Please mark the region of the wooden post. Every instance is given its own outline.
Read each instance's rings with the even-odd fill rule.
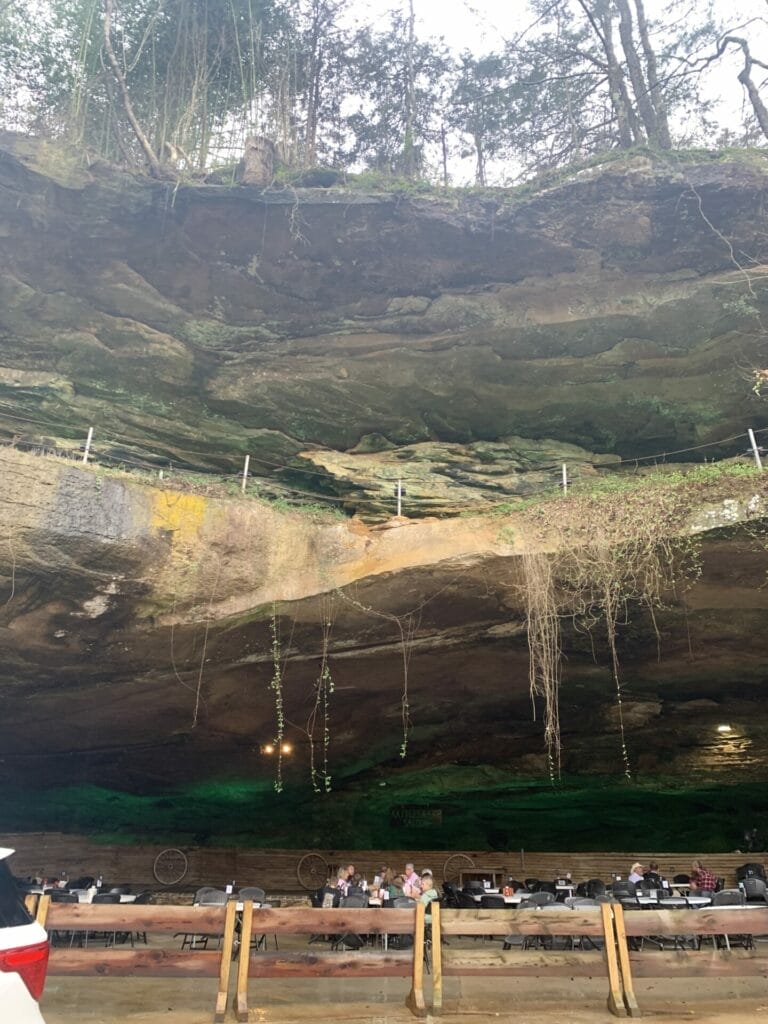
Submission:
[[[563,495],[567,494],[568,490],[568,485],[567,466],[564,462],[562,465],[562,485]]]
[[[415,908],[416,914],[413,950],[413,964],[412,987],[406,1000],[406,1006],[417,1016],[427,1016],[423,985],[424,967],[424,943],[425,921],[425,905],[419,901]]]
[[[246,455],[245,458],[243,471],[242,478],[242,483],[241,488],[242,492],[245,492],[247,484],[248,475],[249,471],[250,455]]]
[[[248,1022],[248,999],[247,994],[253,912],[253,904],[251,900],[244,901],[239,954],[235,1008],[236,1017],[239,1022]]]
[[[39,898],[38,894],[29,893],[24,896],[24,904],[31,916],[35,917],[36,915]]]
[[[432,983],[433,987],[432,1006],[432,1013],[438,1015],[442,1012],[443,991],[442,980],[442,949],[440,905],[436,899],[430,906],[431,917],[432,959]]]
[[[607,1003],[609,1011],[616,1016],[623,1017],[628,1014],[624,1002],[619,968],[617,958],[613,919],[613,905],[604,902],[600,906],[603,928],[605,954],[609,985],[609,993]]]
[[[757,467],[761,472],[763,468],[759,450],[754,433],[753,428],[748,428],[748,435],[754,458]]]
[[[93,427],[89,427],[87,438],[83,454],[82,462],[85,464],[88,462],[89,455],[93,437],[94,429]]]
[[[619,964],[621,974],[625,1005],[630,1017],[639,1017],[641,1013],[633,989],[633,982],[625,927],[623,906],[616,904],[613,908],[613,918]]]
[[[228,900],[226,910],[224,936],[222,945],[219,982],[214,1020],[217,1024],[222,1024],[226,1018],[226,1011],[232,961],[235,929],[237,900]]]
[[[51,900],[49,895],[43,893],[40,897],[37,909],[36,921],[44,927],[45,927]]]

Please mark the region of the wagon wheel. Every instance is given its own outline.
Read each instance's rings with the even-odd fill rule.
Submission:
[[[299,861],[297,867],[297,878],[302,887],[310,891],[318,890],[327,882],[329,875],[329,866],[321,855],[314,853],[304,855]]]
[[[156,880],[160,883],[166,885],[178,884],[185,876],[188,868],[188,861],[186,856],[180,849],[170,848],[161,852],[155,859],[153,866],[153,873]]]
[[[461,872],[473,869],[475,865],[472,859],[468,856],[464,854],[453,854],[447,858],[443,866],[443,880],[452,883],[458,883]]]

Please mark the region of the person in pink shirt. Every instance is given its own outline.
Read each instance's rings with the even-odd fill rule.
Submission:
[[[405,866],[404,876],[405,880],[403,888],[403,894],[408,897],[418,899],[421,894],[421,882],[420,877],[415,871],[415,867],[412,862],[408,862]]]

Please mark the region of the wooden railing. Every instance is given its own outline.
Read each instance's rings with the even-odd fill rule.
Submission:
[[[230,901],[226,906],[212,907],[60,903],[52,902],[48,896],[41,896],[37,910],[37,920],[50,931],[87,934],[92,932],[173,934],[181,932],[222,936],[218,950],[175,951],[146,945],[130,948],[92,944],[76,948],[52,947],[47,972],[52,975],[169,977],[214,977],[218,979],[214,1016],[215,1023],[225,1020],[231,968],[235,947],[236,902]]]

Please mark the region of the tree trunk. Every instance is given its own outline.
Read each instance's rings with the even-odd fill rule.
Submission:
[[[668,149],[672,148],[671,138],[668,121],[667,106],[662,86],[659,80],[656,55],[651,43],[644,8],[644,0],[634,0],[637,14],[638,28],[647,70],[647,76],[652,102],[655,110],[657,122],[658,141],[661,148]]]
[[[613,40],[613,17],[607,0],[598,0],[596,7],[599,21],[584,0],[578,0],[584,10],[603,47],[606,57],[609,87],[612,105],[616,115],[619,134],[619,141],[622,148],[629,148],[637,142],[642,140],[642,131],[628,93],[622,69],[617,58]]]
[[[764,70],[768,70],[768,65],[755,59],[751,55],[747,41],[741,37],[726,36],[721,41],[717,52],[717,56],[721,55],[731,43],[741,48],[744,58],[744,66],[737,78],[746,90],[755,115],[761,130],[765,137],[768,138],[768,111],[751,76],[752,67],[757,66]]]
[[[124,110],[127,118],[143,152],[151,175],[159,179],[165,179],[169,178],[169,172],[161,165],[137,119],[130,98],[125,77],[114,52],[111,40],[111,26],[113,11],[113,0],[103,0],[104,6],[103,33],[105,51],[109,65],[117,82]]]
[[[414,82],[415,13],[413,0],[409,1],[408,37],[406,63],[406,95],[405,128],[403,152],[403,162],[404,172],[407,177],[413,177],[415,173],[414,124],[414,93],[415,89]]]
[[[476,153],[476,184],[482,186],[486,186],[485,163],[485,157],[482,137],[476,133],[473,137]]]
[[[613,0],[619,12],[619,33],[638,110],[649,141],[658,143],[658,130],[656,114],[650,99],[650,89],[644,75],[633,35],[633,23],[632,14],[628,0]]]
[[[274,177],[275,145],[271,140],[263,136],[249,135],[245,141],[244,166],[241,179],[243,184],[266,187],[273,183]]]

